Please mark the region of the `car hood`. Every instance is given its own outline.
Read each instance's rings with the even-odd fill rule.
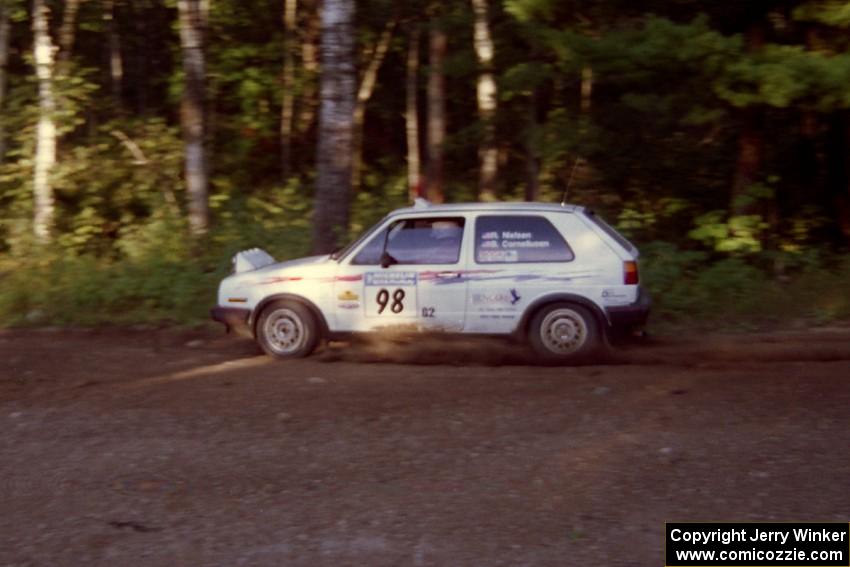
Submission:
[[[330,255],[317,255],[270,264],[255,271],[256,274],[265,274],[283,272],[295,268],[301,268],[309,266],[324,264],[330,261]]]

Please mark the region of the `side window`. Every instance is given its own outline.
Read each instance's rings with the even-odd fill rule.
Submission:
[[[476,220],[475,243],[475,259],[478,264],[549,262],[566,262],[574,259],[574,254],[559,232],[548,219],[540,216],[481,216]]]
[[[374,236],[352,260],[353,265],[379,265],[386,242],[386,250],[398,264],[454,264],[459,262],[465,219],[452,217],[450,218],[425,218],[407,219],[395,222],[385,229]]]

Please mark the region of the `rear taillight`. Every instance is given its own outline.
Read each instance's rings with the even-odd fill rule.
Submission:
[[[627,261],[623,263],[624,275],[624,285],[637,285],[639,282],[639,274],[637,262],[633,261]]]

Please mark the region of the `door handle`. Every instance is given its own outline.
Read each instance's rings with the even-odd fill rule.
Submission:
[[[445,271],[441,272],[437,272],[436,277],[439,279],[452,279],[461,278],[461,274],[458,272]]]

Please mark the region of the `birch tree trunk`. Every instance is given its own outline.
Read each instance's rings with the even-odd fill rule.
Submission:
[[[281,177],[283,182],[287,181],[291,175],[292,167],[292,142],[295,92],[295,52],[297,45],[295,34],[297,26],[297,0],[284,0],[284,42],[283,46],[284,54],[284,61],[282,81],[282,100],[280,129],[281,163]]]
[[[408,180],[409,197],[411,202],[421,195],[421,176],[418,109],[418,78],[420,33],[418,29],[412,32],[409,41],[406,70],[406,111],[405,115],[406,129]]]
[[[120,107],[122,100],[122,93],[124,70],[123,60],[121,50],[120,36],[117,28],[115,14],[116,6],[115,0],[104,0],[103,5],[103,19],[105,24],[108,40],[109,63],[110,77],[110,85],[113,98],[116,104]]]
[[[34,162],[34,217],[33,228],[36,239],[42,242],[49,242],[54,219],[54,198],[50,179],[56,160],[56,151],[57,135],[54,117],[56,106],[53,89],[55,48],[49,33],[48,10],[44,0],[33,0],[32,21],[34,60],[38,83],[39,117],[36,134],[36,146]]]
[[[59,44],[58,63],[61,74],[67,73],[67,66],[70,61],[76,36],[76,23],[80,0],[66,0],[61,26],[59,32]]]
[[[8,81],[7,71],[9,55],[10,35],[10,12],[8,4],[10,0],[0,0],[0,165],[4,162],[7,149],[6,140],[6,132],[2,117],[2,113],[5,107]]]
[[[360,190],[361,182],[363,154],[363,142],[366,105],[373,93],[379,70],[389,49],[395,27],[397,22],[394,18],[386,26],[372,52],[358,89],[354,113],[354,126],[352,160],[352,192],[356,194]]]
[[[319,73],[319,46],[321,34],[321,28],[320,11],[317,5],[317,0],[305,0],[301,2],[304,7],[303,37],[301,44],[301,61],[303,77],[297,124],[298,133],[304,134],[310,131],[314,124],[319,99],[316,95],[317,85],[317,77]]]
[[[432,202],[441,204],[444,200],[444,162],[443,149],[446,133],[446,110],[444,64],[447,46],[447,37],[445,32],[436,25],[432,25],[429,41],[429,75],[427,92],[428,102],[427,152],[428,156],[426,198]]]
[[[493,72],[494,44],[489,25],[487,0],[471,0],[475,16],[474,33],[474,45],[479,68],[479,74],[477,84],[477,99],[479,118],[482,125],[482,136],[479,151],[480,168],[479,183],[479,200],[488,201],[495,200],[498,171],[498,150],[496,146],[495,117],[497,110],[497,88]]]
[[[198,235],[205,233],[208,227],[208,164],[204,145],[206,121],[205,110],[205,80],[206,74],[204,52],[204,34],[207,18],[207,6],[203,0],[178,0],[179,22],[183,67],[185,78],[182,106],[182,122],[185,150],[185,172],[188,197],[188,218],[190,228],[193,234]]]
[[[356,74],[354,60],[354,0],[325,0],[321,17],[321,72],[320,105],[317,162],[317,176],[313,225],[313,251],[318,254],[332,252],[344,237],[348,227],[351,190],[353,123],[356,95]]]

